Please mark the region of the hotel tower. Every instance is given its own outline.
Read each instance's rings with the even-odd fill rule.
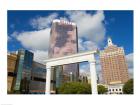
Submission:
[[[124,50],[122,47],[118,47],[112,43],[112,42],[111,38],[108,38],[108,45],[104,50],[100,52],[100,56],[101,66],[102,70],[103,80],[105,84],[109,84],[124,83],[128,80],[129,76],[128,78],[128,68],[126,62]]]

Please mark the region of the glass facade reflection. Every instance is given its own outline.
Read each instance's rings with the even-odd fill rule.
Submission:
[[[50,39],[49,52],[48,54],[49,58],[53,58],[60,57],[67,55],[74,54],[78,52],[77,29],[77,27],[75,23],[65,21],[61,20],[55,20],[52,22],[52,26],[50,35]],[[52,75],[53,76],[51,82],[52,87],[58,87],[63,83],[69,81],[70,81],[70,74],[71,72],[74,76],[74,81],[76,81],[78,80],[79,72],[79,68],[78,64],[67,64],[69,65],[58,66],[53,68]],[[54,85],[56,86],[53,86]]]
[[[19,50],[18,53],[18,60],[17,64],[18,62],[17,72],[17,76],[15,85],[15,89],[13,89],[17,91],[22,90],[24,92],[28,90],[29,88],[29,83],[31,78],[31,74],[33,59],[33,53],[30,52],[26,50]]]
[[[27,50],[19,50],[16,52],[8,55],[8,89],[8,93],[24,94],[45,94],[46,78],[46,66],[43,64],[39,63],[35,61],[33,61],[33,56],[35,55],[31,52]]]
[[[30,89],[30,93],[33,94],[45,94],[46,79],[46,66],[37,62],[34,61],[32,67],[31,76]]]

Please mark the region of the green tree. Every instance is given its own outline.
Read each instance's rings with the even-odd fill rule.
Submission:
[[[123,93],[126,94],[133,94],[133,79],[128,80],[124,85],[123,88]]]
[[[101,85],[98,85],[98,94],[105,94],[108,90],[105,86]]]
[[[58,88],[56,93],[59,94],[91,94],[91,85],[87,83],[73,82],[70,82],[62,84],[59,88]]]

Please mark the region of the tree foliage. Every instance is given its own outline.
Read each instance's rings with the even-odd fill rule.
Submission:
[[[133,79],[128,80],[124,85],[123,88],[123,93],[126,94],[133,94]]]
[[[87,83],[73,82],[67,82],[69,83],[65,83],[60,86],[57,90],[57,94],[91,94],[91,85]]]
[[[98,94],[104,94],[108,91],[107,87],[106,89],[105,86],[101,85],[98,85]]]

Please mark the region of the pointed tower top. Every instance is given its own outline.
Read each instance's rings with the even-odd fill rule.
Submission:
[[[109,36],[108,41],[108,46],[112,46],[113,44],[111,38]]]

